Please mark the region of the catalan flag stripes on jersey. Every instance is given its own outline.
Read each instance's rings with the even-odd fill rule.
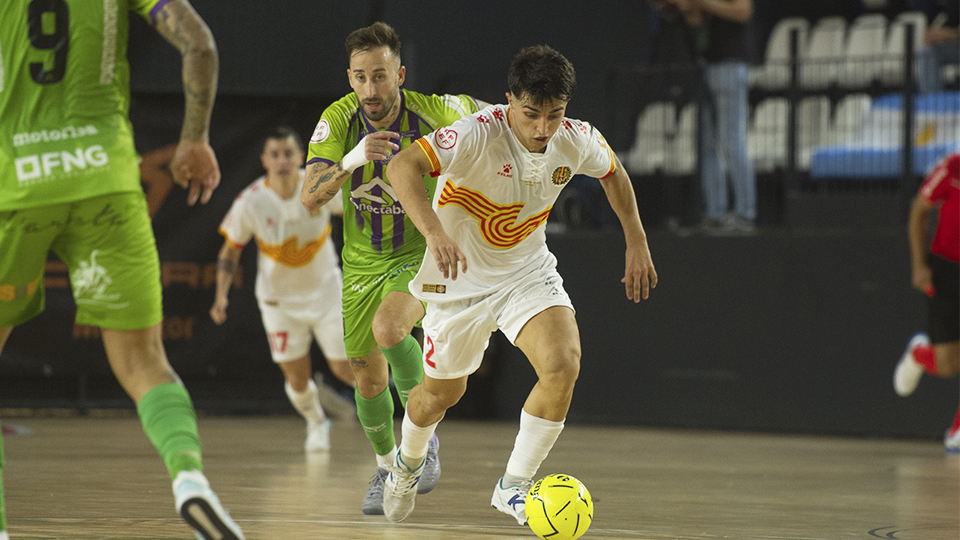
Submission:
[[[350,181],[344,183],[341,189],[344,212],[344,247],[342,253],[343,263],[354,271],[373,274],[388,271],[393,265],[391,259],[411,254],[419,255],[426,247],[425,241],[406,215],[385,175],[387,161],[375,161],[355,170]],[[368,134],[378,130],[365,118],[355,93],[350,93],[330,106],[324,111],[308,146],[307,165],[317,162],[335,165]],[[422,136],[440,127],[447,126],[463,116],[478,111],[477,103],[468,95],[425,95],[401,89],[400,113],[393,125],[385,130],[401,133],[399,145],[402,150]],[[427,174],[423,180],[431,198],[437,181]]]
[[[555,259],[547,248],[544,224],[561,191],[576,173],[604,179],[616,170],[616,162],[612,152],[600,133],[586,122],[565,118],[543,153],[532,153],[524,148],[511,129],[507,105],[493,105],[422,138],[417,143],[433,165],[432,173],[439,176],[433,207],[446,231],[457,243],[468,259],[468,271],[459,275],[456,281],[444,279],[438,270],[431,253],[427,251],[417,277],[410,285],[411,292],[420,299],[433,302],[449,301],[488,294],[531,269],[555,263]]]

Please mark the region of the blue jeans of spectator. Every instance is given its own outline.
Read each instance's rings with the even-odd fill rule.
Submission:
[[[945,65],[956,64],[960,63],[960,44],[954,43],[948,43],[920,49],[916,55],[916,70],[918,89],[922,93],[942,91],[944,87],[941,71]]]
[[[723,220],[729,211],[727,177],[732,185],[734,214],[744,219],[752,221],[756,219],[756,186],[753,162],[747,153],[748,93],[748,68],[745,62],[720,62],[707,66],[707,84],[713,99],[714,107],[700,107],[700,118],[703,135],[703,173],[701,179],[706,215],[710,219]]]

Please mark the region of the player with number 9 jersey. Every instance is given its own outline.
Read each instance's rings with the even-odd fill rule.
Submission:
[[[28,1],[6,1],[0,4],[0,119],[0,211],[73,201],[110,193],[140,191],[138,157],[134,147],[132,127],[128,119],[130,70],[127,60],[128,12],[132,11],[149,20],[165,2],[161,0],[111,0],[100,2],[69,0]],[[100,62],[89,62],[90,57],[100,58]],[[27,115],[19,113],[23,110],[32,111]]]

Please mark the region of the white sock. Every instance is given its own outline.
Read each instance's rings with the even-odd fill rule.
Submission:
[[[439,421],[426,427],[421,427],[417,425],[410,419],[409,414],[405,412],[402,424],[402,435],[400,449],[401,458],[404,464],[411,470],[415,470],[423,461],[427,452],[428,444],[434,434]]]
[[[380,468],[389,468],[394,466],[398,451],[398,449],[395,445],[391,451],[384,455],[377,455],[377,466]]]
[[[536,417],[522,410],[520,420],[520,428],[504,474],[503,486],[517,485],[522,480],[531,480],[555,443],[563,429],[564,425],[563,421],[557,422]]]
[[[285,391],[290,401],[296,410],[310,423],[319,423],[325,420],[325,415],[319,401],[318,388],[312,379],[308,381],[306,390],[298,393],[290,386],[289,382],[285,382]]]

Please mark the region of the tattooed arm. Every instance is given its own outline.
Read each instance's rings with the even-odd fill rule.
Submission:
[[[215,155],[209,143],[209,126],[218,83],[218,53],[214,39],[208,27],[187,0],[172,0],[161,8],[155,19],[155,28],[165,40],[178,49],[182,58],[182,74],[185,104],[185,113],[179,142],[171,167],[174,180],[178,185],[189,189],[188,204],[192,206],[198,199],[204,204],[209,201],[220,180],[220,169]]]
[[[234,247],[228,242],[224,242],[218,256],[217,266],[215,300],[213,305],[210,310],[210,315],[213,321],[218,325],[223,323],[226,319],[226,309],[228,305],[228,293],[238,267],[242,250]]]
[[[313,212],[327,203],[337,195],[342,185],[351,175],[354,170],[364,165],[370,161],[387,159],[395,150],[399,150],[399,134],[391,131],[375,131],[362,138],[354,148],[338,162],[331,165],[321,162],[316,162],[306,165],[306,175],[301,194],[301,202],[308,211]]]
[[[317,212],[323,206],[338,195],[339,190],[343,183],[350,177],[351,173],[344,169],[342,161],[331,165],[321,162],[315,162],[307,165],[305,179],[301,193],[301,201],[304,207],[311,213]]]

